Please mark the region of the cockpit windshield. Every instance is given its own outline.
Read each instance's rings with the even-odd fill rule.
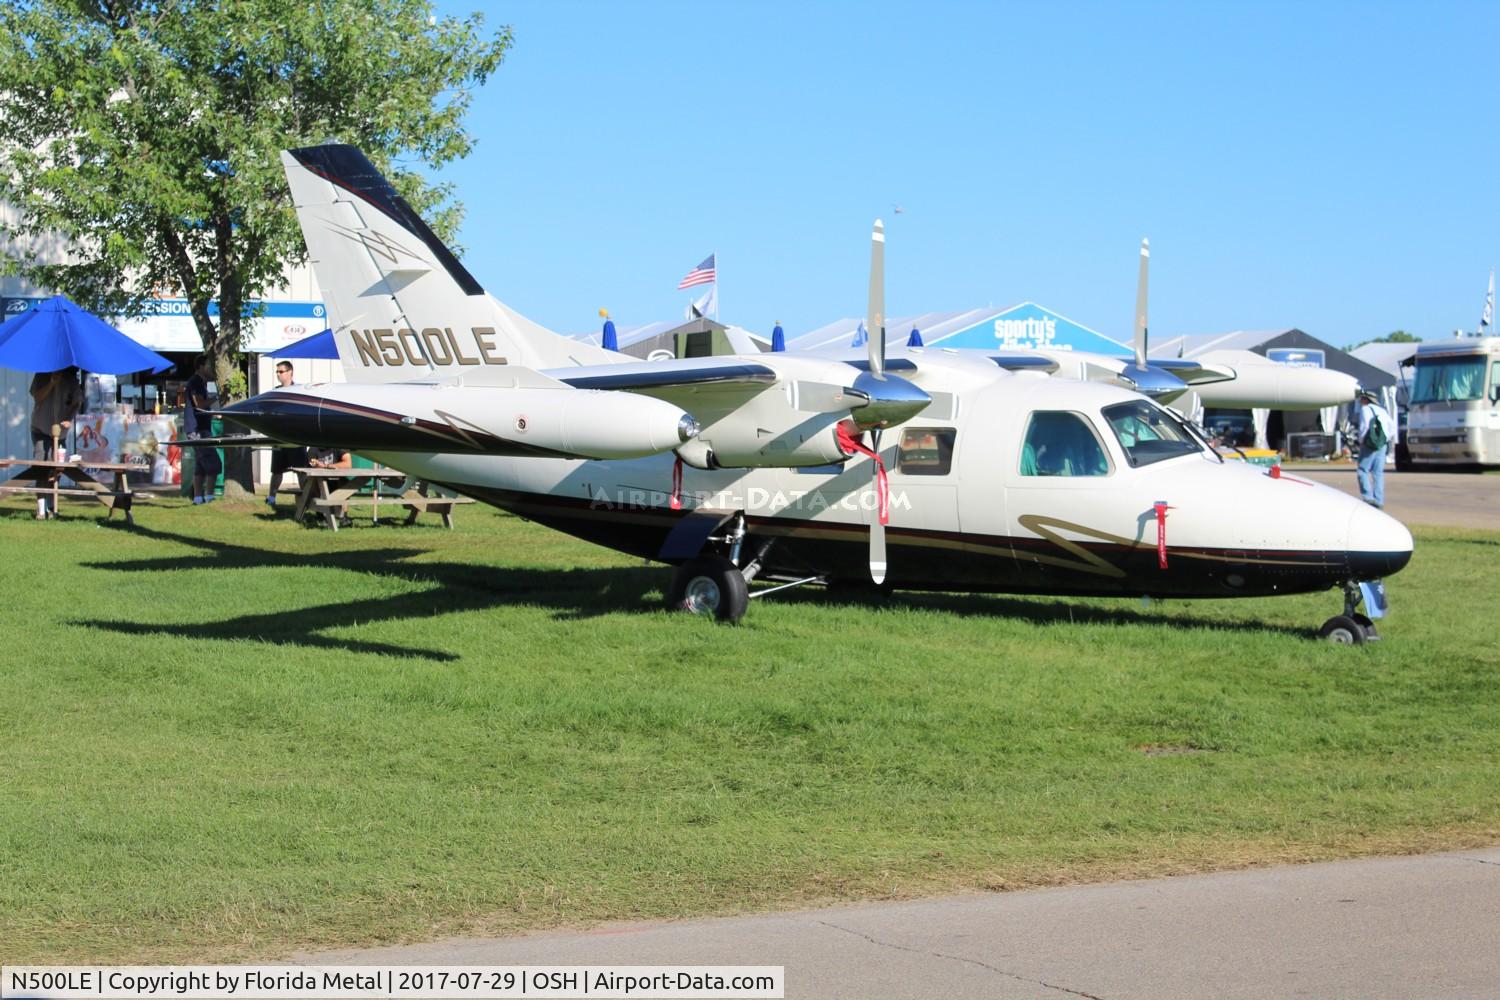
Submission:
[[[1102,412],[1123,449],[1131,466],[1140,467],[1168,459],[1201,452],[1203,447],[1178,416],[1144,399],[1105,407]]]

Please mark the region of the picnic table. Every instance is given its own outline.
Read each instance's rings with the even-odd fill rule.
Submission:
[[[405,473],[389,468],[353,468],[299,467],[289,470],[300,475],[301,487],[295,509],[295,516],[299,523],[309,511],[322,518],[331,530],[337,532],[341,515],[348,507],[370,505],[372,525],[378,523],[380,505],[403,508],[408,512],[404,524],[413,524],[420,513],[440,514],[446,527],[453,528],[453,506],[475,502],[469,497],[430,495],[428,482],[411,480]],[[368,485],[371,491],[369,496],[358,495]],[[382,498],[382,488],[388,491]]]
[[[58,497],[79,497],[95,499],[108,508],[110,519],[116,510],[122,511],[127,524],[134,525],[132,507],[135,496],[128,484],[128,473],[139,468],[126,463],[114,463],[6,458],[0,460],[0,469],[18,469],[11,478],[0,484],[0,494],[25,493],[53,497],[52,510],[58,510]],[[115,476],[114,487],[96,481],[91,472],[112,472]],[[68,489],[60,485],[63,477],[69,478],[74,485]]]

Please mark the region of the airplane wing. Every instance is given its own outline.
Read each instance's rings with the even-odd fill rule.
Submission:
[[[1050,374],[1057,371],[1059,366],[1055,360],[1041,355],[1026,353],[1006,353],[988,355],[991,361],[999,367],[1011,371],[1036,371]]]
[[[1209,364],[1187,359],[1148,359],[1148,365],[1166,370],[1189,385],[1199,385],[1231,380],[1237,377],[1237,371],[1230,366]]]

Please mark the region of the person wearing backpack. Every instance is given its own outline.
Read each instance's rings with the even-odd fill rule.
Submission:
[[[1384,471],[1387,449],[1392,437],[1393,423],[1389,414],[1377,404],[1374,392],[1363,390],[1358,395],[1359,420],[1357,432],[1358,450],[1357,477],[1362,500],[1377,508],[1382,508],[1384,501]]]

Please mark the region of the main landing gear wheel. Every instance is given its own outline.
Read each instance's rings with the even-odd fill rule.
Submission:
[[[748,586],[742,573],[729,559],[715,554],[700,556],[676,568],[666,600],[670,607],[698,614],[711,615],[718,621],[736,623],[742,618],[748,607]]]
[[[1349,645],[1363,645],[1367,637],[1365,627],[1353,617],[1344,615],[1337,615],[1325,622],[1318,632],[1318,637],[1334,644]]]

